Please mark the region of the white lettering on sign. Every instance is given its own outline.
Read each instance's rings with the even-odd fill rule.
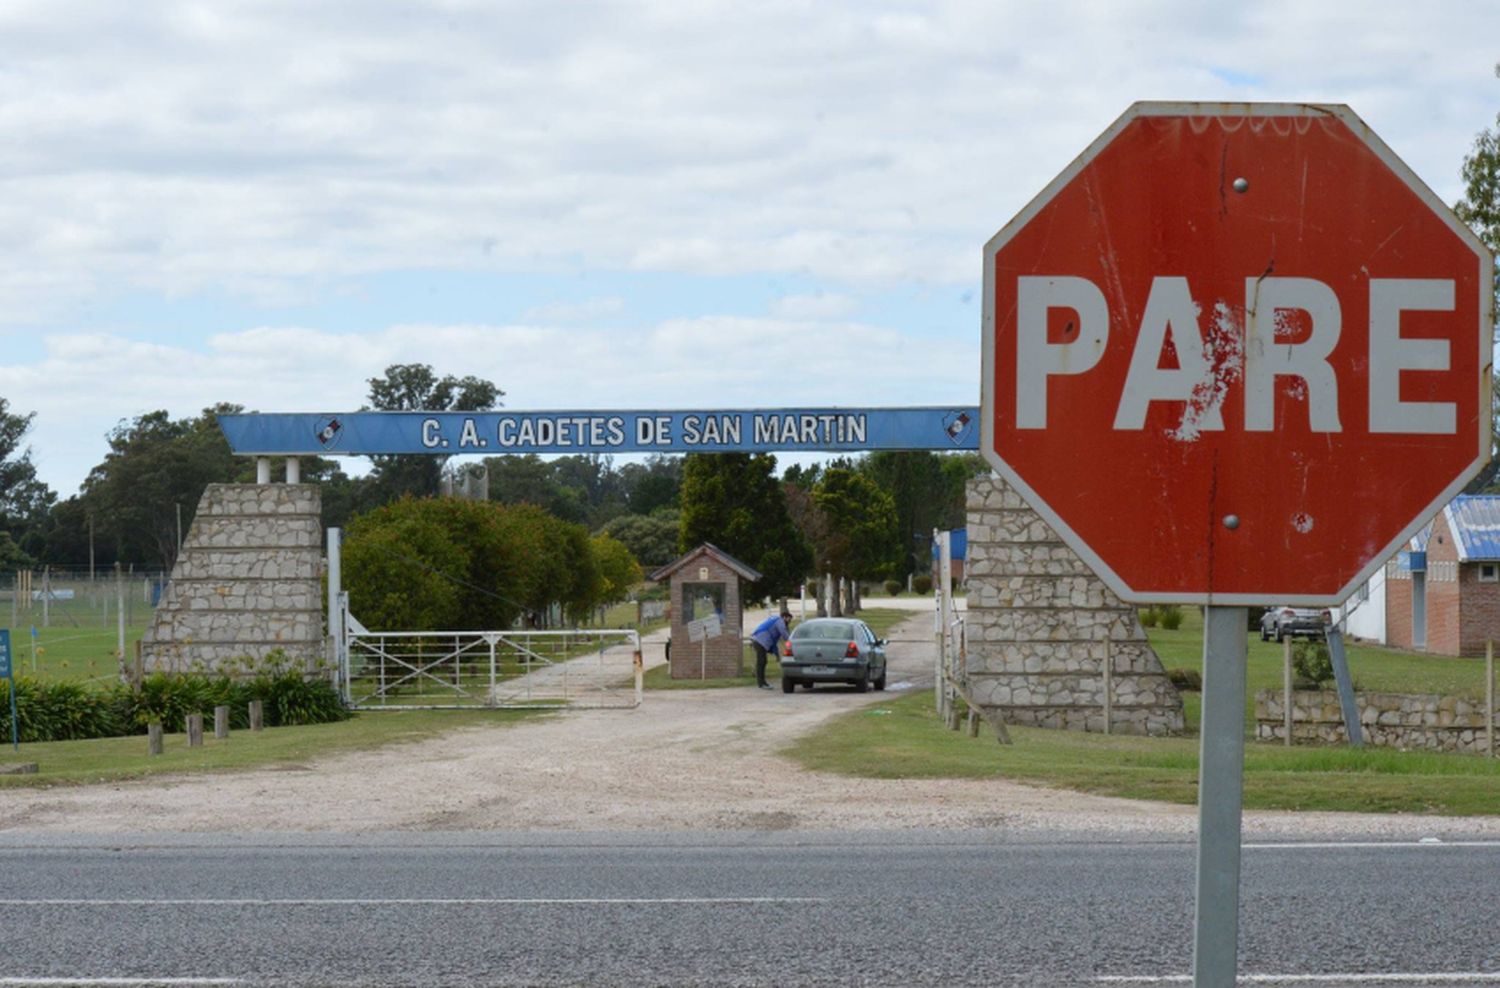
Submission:
[[[459,441],[460,448],[467,447],[487,447],[487,441],[480,438],[476,427],[475,420],[471,418],[464,418]]]
[[[1159,277],[1153,280],[1114,424],[1116,430],[1143,429],[1149,404],[1154,401],[1182,402],[1201,409],[1194,423],[1187,422],[1190,412],[1184,413],[1184,429],[1190,425],[1197,429],[1220,430],[1224,428],[1218,404],[1223,395],[1216,390],[1208,402],[1194,405],[1195,392],[1200,392],[1213,371],[1198,323],[1198,308],[1191,296],[1186,277]],[[1160,368],[1159,363],[1169,332],[1177,358],[1178,368]]]
[[[1342,432],[1338,415],[1336,374],[1328,359],[1338,341],[1341,329],[1341,310],[1337,297],[1325,283],[1308,278],[1246,278],[1245,431],[1272,431],[1275,427],[1275,382],[1277,377],[1295,377],[1304,382],[1311,432]],[[1308,339],[1300,343],[1276,343],[1276,330],[1289,325],[1288,311],[1306,313],[1312,328]]]
[[[1403,370],[1447,371],[1450,367],[1449,342],[1441,339],[1408,339],[1400,337],[1400,315],[1402,311],[1452,311],[1455,303],[1454,281],[1435,279],[1375,279],[1371,281],[1370,304],[1370,381],[1369,404],[1370,428],[1374,432],[1448,434],[1456,432],[1456,409],[1452,403],[1424,402],[1405,402],[1400,399],[1400,375]]]
[[[1178,276],[1153,277],[1115,415],[1115,430],[1143,429],[1150,404],[1163,400],[1185,406],[1177,438],[1194,439],[1200,430],[1223,430],[1221,408],[1228,382],[1242,378],[1245,431],[1274,431],[1278,378],[1295,379],[1291,393],[1306,403],[1311,431],[1333,433],[1344,430],[1338,411],[1338,377],[1330,358],[1342,335],[1342,308],[1334,289],[1317,279],[1294,277],[1246,277],[1243,336],[1235,341],[1217,339],[1232,328],[1232,306],[1223,300],[1215,303],[1217,335],[1206,337],[1200,324],[1202,308],[1192,297],[1187,278]],[[1016,428],[1047,428],[1049,378],[1087,374],[1101,361],[1110,336],[1108,307],[1101,289],[1087,278],[1027,276],[1016,279]],[[1458,410],[1452,402],[1413,402],[1400,400],[1400,380],[1403,371],[1449,371],[1450,347],[1448,340],[1400,336],[1402,312],[1454,310],[1455,285],[1452,279],[1371,279],[1369,285],[1368,382],[1369,431],[1373,433],[1454,434]],[[1052,310],[1071,310],[1076,316],[1076,331],[1068,341],[1050,342],[1047,323]],[[1169,338],[1176,357],[1176,367],[1160,366]],[[1216,362],[1211,339],[1224,348]]]
[[[441,426],[439,420],[429,418],[422,421],[421,428],[421,444],[427,448],[437,448],[442,444],[441,433]]]
[[[1050,376],[1081,374],[1093,368],[1103,356],[1109,335],[1108,312],[1103,294],[1094,283],[1081,277],[1061,276],[1057,277],[1020,277],[1017,288],[1017,366],[1027,370],[1016,375],[1016,416],[1018,428],[1045,428],[1047,424],[1047,389]],[[1071,342],[1055,343],[1048,342],[1048,312],[1053,309],[1072,309],[1078,318],[1075,337]]]

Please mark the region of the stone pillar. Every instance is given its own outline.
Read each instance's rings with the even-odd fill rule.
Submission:
[[[143,663],[146,670],[185,671],[197,668],[212,670],[243,655],[258,658],[278,649],[308,665],[323,657],[322,572],[322,537],[319,488],[312,485],[258,485],[210,484],[205,491],[168,584],[142,640]]]
[[[967,674],[973,701],[1015,724],[1104,732],[1104,682],[1112,681],[1112,731],[1156,735],[1180,733],[1183,728],[1182,701],[1168,679],[1137,618],[1135,608],[1120,601],[1024,500],[997,476],[972,479],[968,488]]]

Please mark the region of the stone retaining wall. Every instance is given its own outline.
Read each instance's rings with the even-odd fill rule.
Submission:
[[[1485,716],[1482,703],[1441,694],[1405,694],[1358,692],[1355,697],[1366,744],[1413,750],[1484,753],[1486,749]],[[1292,695],[1293,742],[1346,744],[1348,740],[1336,691],[1294,691]],[[1255,696],[1256,739],[1265,740],[1285,740],[1283,693],[1279,689],[1258,691]]]
[[[145,670],[213,669],[244,656],[259,658],[276,649],[310,663],[324,655],[321,509],[319,489],[312,485],[254,485],[212,484],[205,491],[168,584],[141,644]]]
[[[968,486],[968,524],[967,675],[972,699],[1010,723],[1088,731],[1104,731],[1104,691],[1106,662],[1112,678],[1112,732],[1161,735],[1183,731],[1182,701],[1168,679],[1132,607],[1119,600],[1021,497],[996,476],[973,479]]]

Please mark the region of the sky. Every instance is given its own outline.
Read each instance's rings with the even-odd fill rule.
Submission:
[[[1235,4],[1180,0],[1069,2],[512,2],[358,3],[12,0],[0,6],[0,398],[35,418],[28,439],[39,476],[63,498],[75,494],[118,423],[160,408],[180,418],[222,401],[265,412],[345,412],[365,404],[369,379],[397,362],[495,381],[509,410],[978,405],[982,245],[1136,99],[1347,102],[1445,203],[1461,197],[1461,159],[1500,110],[1500,4],[1490,0],[1272,0]]]

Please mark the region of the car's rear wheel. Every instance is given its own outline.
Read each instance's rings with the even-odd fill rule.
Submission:
[[[873,686],[876,691],[884,691],[886,687],[887,677],[887,671],[883,668],[880,676],[873,681]]]
[[[870,683],[867,670],[866,673],[860,676],[854,683],[855,691],[861,694],[868,691]]]
[[[783,692],[789,694],[794,692],[795,686],[795,681],[784,676],[781,681],[782,689]]]

